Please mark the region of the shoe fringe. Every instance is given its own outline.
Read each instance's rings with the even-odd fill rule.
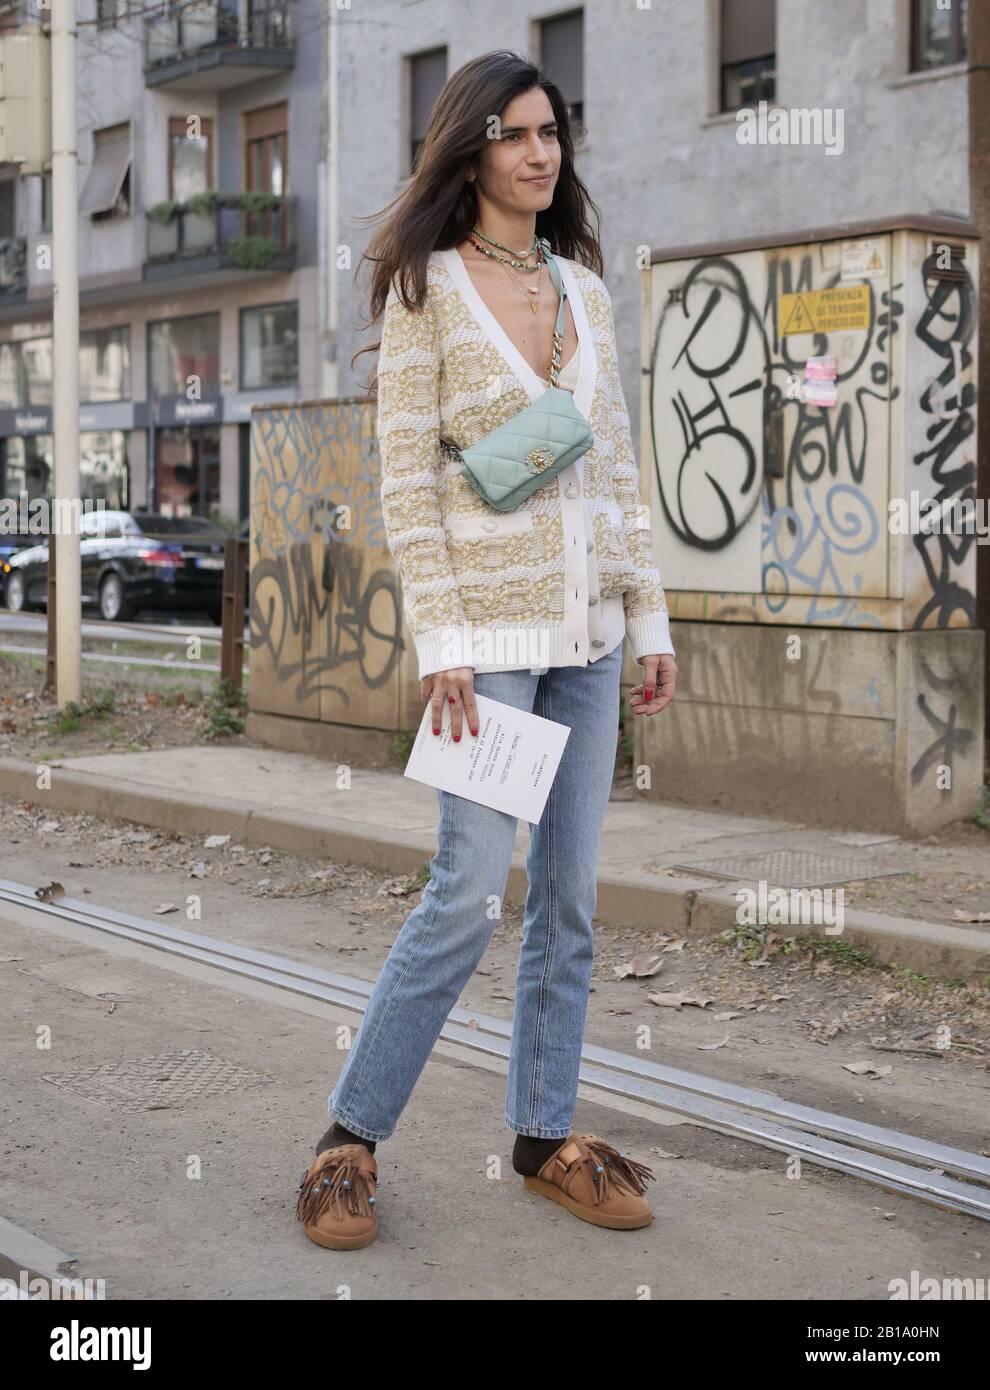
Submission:
[[[359,1156],[340,1152],[353,1146],[344,1145],[329,1149],[319,1155],[300,1181],[296,1209],[296,1219],[307,1225],[314,1225],[320,1216],[329,1210],[370,1217],[376,1200],[376,1182],[374,1173],[359,1166]]]
[[[598,1135],[577,1135],[573,1138],[582,1142],[589,1151],[577,1161],[588,1167],[591,1175],[596,1206],[607,1199],[613,1186],[620,1191],[625,1191],[634,1195],[643,1195],[646,1190],[646,1181],[656,1181],[655,1175],[649,1167],[623,1155]],[[596,1171],[600,1165],[602,1172]]]

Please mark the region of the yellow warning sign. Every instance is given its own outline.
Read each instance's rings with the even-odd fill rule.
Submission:
[[[868,329],[870,325],[870,294],[869,285],[837,286],[831,289],[782,294],[779,300],[780,334],[817,333]]]

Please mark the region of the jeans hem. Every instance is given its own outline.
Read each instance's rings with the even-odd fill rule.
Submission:
[[[570,1127],[565,1130],[556,1128],[536,1126],[538,1127],[516,1125],[509,1117],[505,1115],[505,1121],[509,1128],[522,1135],[529,1137],[549,1139],[567,1139],[572,1131]]]
[[[357,1135],[372,1142],[383,1142],[391,1137],[393,1130],[387,1133],[371,1131],[349,1117],[338,1108],[332,1105],[332,1098],[328,1098],[327,1107],[328,1114],[344,1128]]]

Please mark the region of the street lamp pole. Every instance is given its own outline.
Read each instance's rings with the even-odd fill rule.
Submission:
[[[81,573],[77,503],[80,499],[79,438],[79,336],[76,81],[76,0],[51,0],[52,119],[54,404],[53,418],[55,466],[52,535],[48,543],[56,548],[55,614],[48,612],[48,623],[56,623],[56,697],[59,708],[81,697]]]

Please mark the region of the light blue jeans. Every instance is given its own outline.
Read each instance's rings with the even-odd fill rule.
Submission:
[[[572,728],[540,822],[531,828],[522,946],[518,964],[504,1122],[517,1133],[544,1138],[568,1138],[574,1113],[593,956],[593,920],[597,898],[596,859],[613,777],[617,744],[622,643],[612,653],[583,667],[555,667],[540,675],[526,670],[475,674],[474,691]],[[438,848],[430,863],[431,877],[397,937],[379,975],[362,1022],[327,1105],[329,1114],[350,1131],[375,1142],[389,1138],[448,1016],[483,955],[496,924],[510,869],[517,818],[439,790]]]

